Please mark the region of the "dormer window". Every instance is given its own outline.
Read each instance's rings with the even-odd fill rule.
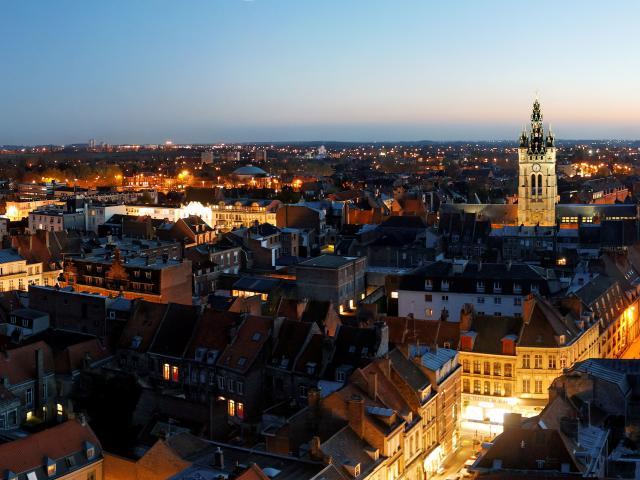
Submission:
[[[195,352],[195,360],[199,362],[200,362],[203,360],[206,349],[204,348],[197,348]]]
[[[306,370],[307,374],[312,375],[315,373],[316,363],[314,362],[308,362],[306,365]]]
[[[494,292],[497,293],[501,293],[502,289],[501,287],[501,283],[497,281],[494,281],[493,286]]]
[[[476,286],[476,288],[477,292],[482,293],[485,291],[485,286],[483,281],[477,281]]]
[[[441,283],[441,290],[444,291],[449,291],[449,284],[448,280],[443,280]]]
[[[427,279],[425,280],[425,284],[424,286],[425,290],[430,291],[433,289],[433,283],[431,279]]]
[[[47,476],[52,477],[56,475],[56,464],[54,460],[47,457],[46,461],[46,465]]]
[[[513,292],[516,294],[518,294],[522,293],[522,288],[520,284],[518,283],[514,283],[513,286]]]
[[[85,448],[86,458],[89,460],[93,459],[95,455],[95,449],[94,445],[88,442],[85,443]]]

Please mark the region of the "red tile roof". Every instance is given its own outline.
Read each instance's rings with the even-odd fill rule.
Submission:
[[[149,347],[160,324],[166,312],[168,305],[141,300],[137,300],[133,313],[123,330],[118,345],[119,348],[128,349],[132,348],[132,342],[135,336],[141,337],[141,342],[137,350],[141,352],[146,352]]]
[[[91,363],[97,362],[111,356],[111,352],[97,339],[91,339],[70,346],[61,351],[56,353],[54,357],[56,373],[70,373],[83,368],[85,357]]]
[[[0,445],[0,468],[19,473],[28,471],[42,466],[46,456],[54,460],[60,459],[83,450],[85,441],[90,442],[96,449],[100,448],[99,440],[88,425],[83,426],[79,421],[71,420],[38,433],[33,434],[21,439]]]
[[[10,384],[15,385],[36,378],[36,368],[35,353],[38,349],[42,349],[44,364],[44,374],[54,373],[54,360],[51,348],[43,341],[39,341],[32,344],[26,345],[3,352],[0,352],[0,377],[4,377],[8,378]]]
[[[227,368],[242,372],[248,371],[251,367],[269,338],[273,321],[271,318],[259,316],[248,316],[239,328],[236,336],[231,344],[227,346],[217,362],[217,367]]]
[[[210,309],[206,309],[199,320],[185,355],[187,359],[195,359],[195,352],[197,348],[205,348],[222,352],[228,344],[229,338],[229,333],[234,324],[239,323],[241,315],[237,313],[229,312],[222,312]]]

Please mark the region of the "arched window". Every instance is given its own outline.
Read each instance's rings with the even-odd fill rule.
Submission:
[[[543,182],[542,178],[542,174],[539,174],[538,177],[538,196],[542,196],[543,187],[542,186],[542,182]]]
[[[534,196],[535,196],[536,192],[535,181],[536,183],[536,176],[537,175],[533,174],[531,176],[531,195]]]

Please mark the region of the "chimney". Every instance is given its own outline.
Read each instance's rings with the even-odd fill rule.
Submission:
[[[307,394],[307,398],[309,409],[314,412],[319,408],[320,400],[320,390],[315,387],[309,387]]]
[[[375,401],[377,398],[377,384],[378,380],[377,373],[375,372],[369,372],[368,387],[368,393],[371,398]]]
[[[347,410],[349,425],[359,438],[364,438],[364,401],[362,397],[354,394],[348,402]]]
[[[323,454],[320,447],[321,444],[320,437],[316,436],[313,436],[310,442],[310,454],[312,458],[313,459],[318,460],[322,460],[323,458]]]
[[[383,373],[386,378],[390,379],[391,375],[391,361],[387,354],[379,361],[379,363],[378,364]]]
[[[213,459],[213,466],[222,469],[224,469],[224,455],[222,449],[218,446],[214,452]]]
[[[34,354],[35,356],[36,378],[35,386],[34,390],[34,404],[37,411],[40,411],[42,407],[42,396],[44,377],[44,361],[43,352],[41,348],[36,349]]]
[[[463,305],[460,314],[460,331],[462,332],[471,330],[473,319],[473,306],[467,303]]]

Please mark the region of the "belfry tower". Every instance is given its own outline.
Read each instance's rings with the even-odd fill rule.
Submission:
[[[520,139],[518,154],[519,162],[518,217],[518,225],[531,226],[556,226],[555,206],[557,198],[556,155],[555,139],[550,129],[548,135],[544,137],[543,118],[539,102],[536,98],[531,116],[531,131],[529,132],[523,129]]]

